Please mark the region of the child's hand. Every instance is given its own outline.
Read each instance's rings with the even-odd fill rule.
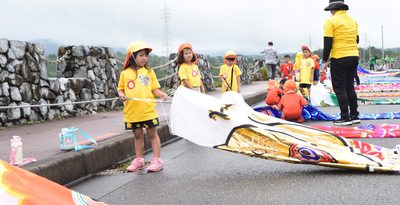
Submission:
[[[124,95],[120,95],[119,98],[122,102],[125,102],[126,100],[126,96]]]
[[[171,98],[165,93],[162,93],[160,96],[160,98],[163,100],[167,100]]]

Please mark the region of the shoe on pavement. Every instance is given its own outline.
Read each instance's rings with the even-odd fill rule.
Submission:
[[[144,158],[135,158],[132,162],[130,166],[128,166],[127,171],[130,172],[134,172],[139,170],[143,168],[144,168],[145,163],[144,162]]]
[[[163,163],[161,159],[160,158],[156,158],[154,157],[151,161],[150,165],[147,168],[148,171],[151,172],[157,172],[161,170],[162,168],[163,170]]]
[[[334,123],[332,124],[339,126],[347,126],[352,125],[352,121],[348,118],[341,118],[332,122]]]
[[[351,117],[352,124],[356,124],[361,123],[361,121],[358,116],[354,116],[356,117]]]

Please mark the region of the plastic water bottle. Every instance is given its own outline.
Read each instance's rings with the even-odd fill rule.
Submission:
[[[18,136],[13,136],[11,140],[11,148],[10,159],[10,163],[14,165],[19,165],[23,163],[23,154],[22,143],[22,139]]]
[[[59,135],[59,139],[60,149],[63,150],[69,150],[74,148],[73,139],[72,140],[72,135],[69,128],[62,128],[61,133]]]

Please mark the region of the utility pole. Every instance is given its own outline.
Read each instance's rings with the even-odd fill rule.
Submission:
[[[162,11],[162,18],[164,27],[163,34],[163,51],[166,53],[164,53],[167,59],[167,61],[169,60],[170,50],[170,46],[171,42],[170,37],[170,25],[169,21],[170,17],[170,9],[168,9],[167,1],[164,2],[164,7]]]
[[[384,38],[383,25],[381,25],[382,39],[382,59],[384,59],[385,58],[384,53]]]

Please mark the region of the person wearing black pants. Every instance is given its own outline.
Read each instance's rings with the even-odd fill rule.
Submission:
[[[359,36],[358,33],[358,25],[356,21],[347,14],[348,6],[344,2],[344,0],[329,0],[329,5],[324,10],[329,11],[333,14],[324,24],[324,40],[323,63],[323,70],[326,71],[328,58],[331,57],[331,76],[333,89],[338,99],[341,118],[334,121],[334,125],[340,125],[344,126],[353,124],[360,123],[357,101],[357,95],[354,89],[354,81],[357,77],[357,70],[359,54],[358,49]]]
[[[355,56],[351,57],[347,57],[336,59],[331,57],[331,77],[332,81],[333,89],[338,99],[341,114],[341,118],[346,119],[353,119],[358,118],[359,112],[357,111],[358,107],[357,100],[357,95],[354,89],[354,81],[356,77],[357,68],[358,64],[358,57]],[[349,114],[349,106],[350,108],[350,117]],[[347,124],[352,124],[351,122]]]

